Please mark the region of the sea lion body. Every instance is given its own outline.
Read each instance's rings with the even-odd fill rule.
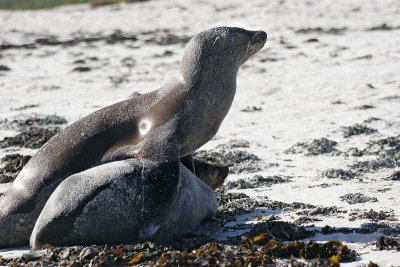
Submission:
[[[40,213],[52,193],[63,180],[70,176],[92,168],[97,172],[96,166],[126,159],[149,160],[160,163],[169,162],[179,162],[179,158],[185,158],[185,165],[194,173],[194,165],[191,154],[214,136],[231,105],[236,91],[236,77],[239,67],[252,55],[262,48],[266,40],[266,35],[263,31],[253,32],[238,28],[218,27],[203,32],[192,38],[188,45],[180,65],[180,74],[160,89],[104,108],[89,115],[74,123],[49,140],[26,165],[13,183],[0,198],[0,247],[23,244],[29,240],[29,236]],[[159,178],[161,185],[163,177]]]
[[[198,226],[198,223],[211,214],[216,212],[216,198],[212,189],[199,179],[183,165],[178,162],[170,162],[161,164],[145,160],[128,159],[104,164],[71,176],[64,180],[51,195],[38,219],[31,236],[31,248],[39,248],[46,243],[57,245],[79,244],[83,245],[111,243],[122,243],[137,242],[147,240],[162,243],[173,241],[176,237],[189,232]]]

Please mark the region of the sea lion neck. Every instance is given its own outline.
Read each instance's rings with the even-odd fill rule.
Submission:
[[[226,95],[230,95],[233,97],[236,91],[236,82],[238,67],[231,62],[225,61],[218,61],[210,59],[206,59],[196,62],[192,59],[187,62],[182,61],[180,67],[180,72],[177,80],[183,85],[183,91],[193,94],[206,94],[217,97],[221,94]]]

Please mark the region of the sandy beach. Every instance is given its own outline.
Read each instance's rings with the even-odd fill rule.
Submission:
[[[356,259],[340,266],[365,266],[370,262],[383,266],[400,266],[400,84],[400,2],[395,0],[373,1],[260,1],[226,1],[194,0],[189,2],[153,0],[139,3],[113,5],[92,9],[87,5],[74,5],[39,11],[0,11],[0,158],[4,159],[0,166],[0,193],[29,158],[8,155],[34,155],[38,148],[56,132],[91,112],[121,100],[159,88],[175,75],[186,44],[191,37],[204,29],[224,25],[266,31],[269,37],[265,47],[239,70],[235,100],[217,135],[198,152],[197,157],[230,165],[230,175],[218,193],[220,210],[224,215],[220,229],[212,238],[222,242],[245,234],[258,235],[258,230],[272,221],[287,222],[311,233],[296,236],[289,234],[282,241],[315,240],[321,243],[332,240],[341,240],[358,254]],[[0,251],[5,258],[15,250]],[[277,261],[276,265],[285,266],[289,261]]]

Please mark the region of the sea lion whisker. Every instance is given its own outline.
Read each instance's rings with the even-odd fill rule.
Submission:
[[[217,42],[220,37],[219,35],[218,37],[216,37],[213,43],[213,47],[214,46],[216,42]]]

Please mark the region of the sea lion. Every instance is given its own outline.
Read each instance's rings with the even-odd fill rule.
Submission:
[[[80,245],[150,241],[161,243],[167,243],[193,230],[206,218],[213,215],[217,209],[216,197],[212,189],[203,182],[179,162],[157,162],[145,160],[128,159],[104,164],[71,176],[66,179],[58,186],[45,205],[38,219],[32,232],[30,244],[33,249],[40,249],[43,244],[62,245],[80,244]]]
[[[251,56],[260,50],[265,44],[268,35],[262,31],[248,31],[240,28],[224,27],[217,27],[202,32],[193,37],[188,44],[179,68],[179,75],[158,90],[108,106],[83,118],[66,128],[48,141],[27,164],[12,184],[0,199],[0,246],[20,245],[28,242],[30,234],[38,217],[46,202],[57,186],[67,177],[100,165],[128,159],[147,160],[158,162],[176,162],[181,158],[190,171],[196,173],[192,153],[215,135],[222,121],[228,112],[236,91],[236,78],[239,67]],[[222,176],[227,172],[216,166]]]

